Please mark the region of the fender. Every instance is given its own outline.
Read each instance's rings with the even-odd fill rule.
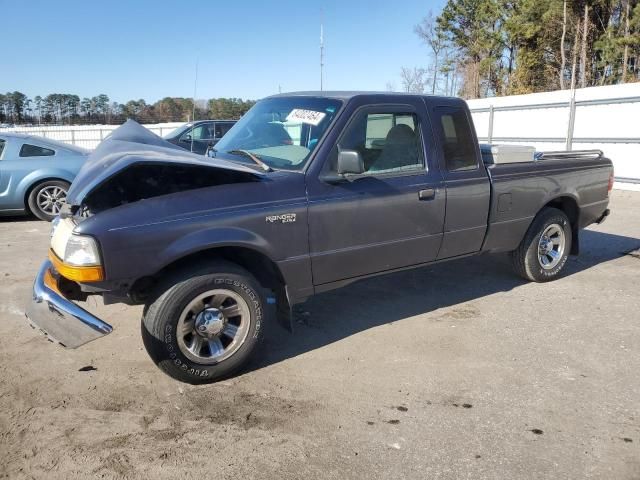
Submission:
[[[237,227],[213,227],[208,229],[195,231],[178,238],[159,253],[159,258],[162,269],[174,262],[189,255],[199,252],[222,247],[241,247],[251,249],[265,256],[275,263],[273,251],[268,242],[262,237],[253,232]]]
[[[164,268],[179,260],[195,253],[202,252],[224,247],[239,247],[256,252],[271,260],[284,283],[285,288],[281,291],[276,290],[277,302],[277,308],[276,317],[279,323],[286,329],[291,332],[293,331],[292,299],[287,285],[296,279],[288,278],[286,270],[282,270],[274,259],[272,250],[266,240],[253,232],[239,228],[231,227],[219,227],[195,232],[181,237],[172,243],[160,254]],[[308,267],[310,272],[310,263]]]

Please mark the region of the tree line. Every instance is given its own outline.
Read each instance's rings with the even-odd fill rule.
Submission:
[[[428,48],[429,60],[426,66],[406,67],[400,72],[403,91],[460,95],[466,98],[477,98],[500,95],[520,94],[640,81],[640,0],[448,0],[439,15],[428,14],[413,30]]]
[[[81,124],[121,124],[129,117],[142,123],[185,122],[195,119],[215,118],[220,119],[238,119],[256,103],[252,100],[245,100],[238,98],[215,98],[208,100],[196,100],[195,105],[192,98],[166,97],[152,104],[148,104],[142,99],[129,101],[125,103],[112,102],[106,93],[89,98],[81,98],[73,94],[50,94],[44,97],[38,95],[31,99],[21,92],[15,91],[0,95],[0,123],[68,125]]]

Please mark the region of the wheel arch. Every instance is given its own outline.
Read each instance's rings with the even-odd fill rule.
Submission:
[[[146,293],[164,278],[193,268],[207,262],[213,262],[217,260],[223,260],[238,265],[253,275],[262,287],[273,290],[276,294],[283,293],[286,286],[286,281],[280,268],[268,255],[250,246],[240,245],[219,245],[205,248],[182,256],[173,260],[153,275],[136,280],[132,285],[130,291],[132,298],[143,298]]]
[[[579,228],[580,208],[576,198],[570,195],[563,195],[554,198],[546,203],[543,207],[543,209],[548,207],[555,208],[566,214],[570,222],[572,233],[571,251],[570,252],[571,255],[577,255],[579,252]]]

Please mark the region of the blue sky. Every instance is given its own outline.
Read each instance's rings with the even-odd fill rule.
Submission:
[[[198,60],[197,98],[225,97],[260,98],[279,91],[319,89],[319,23],[321,8],[323,12],[325,40],[325,89],[384,90],[388,81],[400,88],[399,74],[401,67],[426,66],[429,53],[413,32],[413,27],[430,11],[439,12],[445,0],[264,1],[250,0],[199,1],[123,0],[114,1],[74,0],[0,0],[2,16],[3,60],[0,75],[0,92],[19,90],[31,97],[53,93],[74,93],[82,97],[105,93],[118,102],[141,98],[151,102],[166,96],[193,96],[195,65]]]

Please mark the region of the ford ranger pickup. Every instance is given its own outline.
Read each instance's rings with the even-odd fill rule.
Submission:
[[[597,151],[535,153],[530,147],[479,145],[467,104],[462,99],[420,95],[358,92],[305,92],[272,96],[259,102],[203,157],[174,146],[131,120],[115,131],[88,158],[68,192],[67,203],[53,225],[49,252],[37,275],[26,314],[32,324],[65,347],[75,348],[110,333],[113,327],[80,305],[88,296],[101,295],[105,303],[143,304],[142,340],[152,360],[170,376],[188,383],[207,383],[233,374],[249,360],[267,329],[277,320],[288,324],[292,306],[314,295],[367,277],[488,252],[509,252],[516,273],[533,282],[547,282],[560,276],[569,255],[578,255],[580,230],[606,218],[613,179],[612,162]]]

